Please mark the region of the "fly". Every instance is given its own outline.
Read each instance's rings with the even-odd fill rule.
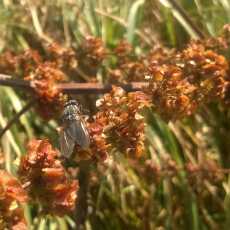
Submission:
[[[88,149],[90,144],[90,139],[88,131],[80,109],[78,104],[76,100],[70,100],[64,105],[64,109],[62,119],[63,125],[62,129],[60,133],[60,143],[61,153],[66,157],[70,157],[74,149],[76,143],[78,145],[83,149]]]

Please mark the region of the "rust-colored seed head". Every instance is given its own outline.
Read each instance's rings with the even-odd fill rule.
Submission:
[[[27,196],[22,186],[18,181],[18,180],[4,170],[0,170],[0,229],[26,230],[27,229],[27,225],[24,216],[24,214],[23,210],[20,206],[20,204],[24,204],[27,200]]]
[[[105,47],[101,38],[96,38],[91,36],[87,36],[80,46],[78,48],[76,52],[77,57],[79,65],[82,71],[87,75],[91,77],[95,77],[98,70],[103,61],[106,57],[107,56],[107,52]]]
[[[38,105],[36,109],[41,116],[46,119],[49,119],[55,116],[59,115],[63,108],[64,104],[64,98],[61,92],[56,87],[56,82],[64,80],[66,78],[64,73],[61,70],[57,69],[56,64],[51,62],[47,62],[40,64],[36,69],[27,76],[26,75],[25,80],[27,80],[31,81],[31,83],[34,89],[37,94],[38,100]]]
[[[46,52],[47,51],[49,59],[50,60],[53,62],[55,62],[58,68],[64,70],[71,70],[77,68],[78,62],[76,58],[76,55],[73,49],[63,47],[57,43],[51,43],[47,48]]]
[[[149,86],[145,89],[146,94],[151,95],[154,108],[161,116],[167,120],[173,120],[193,114],[199,106],[209,102],[217,100],[217,99],[222,100],[226,88],[227,74],[229,70],[228,62],[226,60],[224,56],[218,54],[211,50],[207,50],[204,45],[193,41],[182,51],[168,55],[165,59],[153,54],[152,55],[151,63],[148,68],[149,82]],[[155,56],[158,58],[154,60]]]
[[[29,195],[32,200],[38,202],[42,206],[44,214],[45,213],[60,215],[61,216],[69,213],[74,210],[75,204],[76,196],[78,188],[78,182],[67,177],[67,174],[61,163],[57,158],[58,152],[51,145],[47,140],[33,140],[29,142],[27,149],[27,153],[22,159],[20,165],[19,172],[19,177]]]
[[[100,130],[99,126],[100,127],[104,127],[104,134],[111,145],[111,146],[116,148],[120,151],[130,155],[138,157],[142,155],[144,148],[144,118],[140,114],[141,109],[145,106],[149,106],[149,99],[144,93],[140,92],[126,94],[122,89],[118,87],[114,87],[110,94],[105,94],[103,98],[97,103],[99,110],[95,117],[95,122],[99,125],[93,125]]]

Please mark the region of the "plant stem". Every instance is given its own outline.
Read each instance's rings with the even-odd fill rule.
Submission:
[[[112,84],[106,84],[106,85],[99,83],[78,83],[73,82],[69,83],[60,83],[55,86],[63,92],[63,93],[76,94],[101,94],[109,92],[112,88]],[[14,79],[7,75],[4,75],[0,74],[0,86],[10,86],[12,87],[24,89],[29,91],[33,91],[33,82],[18,79]],[[143,87],[145,87],[149,84],[146,82],[131,82],[127,84],[117,84],[113,86],[118,86],[122,88],[126,91],[128,92],[135,91],[141,91]]]
[[[84,228],[85,221],[87,217],[87,211],[88,207],[87,200],[88,189],[89,181],[90,161],[81,161],[79,164],[79,173],[78,177],[79,183],[79,188],[75,214],[76,224],[77,230],[83,230]]]

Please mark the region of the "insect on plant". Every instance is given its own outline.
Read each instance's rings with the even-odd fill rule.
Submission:
[[[69,101],[65,103],[62,118],[63,126],[60,133],[60,144],[61,152],[64,156],[68,158],[71,155],[76,144],[80,146],[83,150],[89,148],[90,143],[90,139],[88,131],[79,105],[77,101],[75,100],[69,100]]]

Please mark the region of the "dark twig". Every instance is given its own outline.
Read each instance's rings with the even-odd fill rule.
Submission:
[[[0,138],[2,138],[2,137],[5,133],[14,123],[18,121],[21,115],[22,115],[32,107],[36,101],[36,98],[34,98],[28,102],[18,113],[16,113],[14,117],[10,120],[8,122],[4,128],[0,130]]]
[[[87,217],[88,212],[87,214],[88,201],[87,197],[88,191],[89,182],[90,166],[91,162],[89,161],[81,161],[79,164],[79,174],[78,176],[79,184],[78,199],[77,199],[75,215],[76,223],[77,227],[76,228],[77,230],[81,230],[85,229],[84,227],[85,221]]]
[[[5,86],[9,86],[17,88],[22,88],[27,90],[31,90],[32,88],[30,84],[30,82],[18,79],[12,79],[12,77],[10,75],[0,74],[0,85]]]
[[[72,94],[102,94],[108,92],[112,89],[112,85],[110,84],[106,84],[106,85],[99,83],[79,83],[72,82],[68,83],[60,83],[55,86],[62,91],[62,92]],[[27,90],[33,90],[33,86],[32,82],[22,80],[18,79],[13,79],[9,77],[11,76],[5,75],[1,75],[0,73],[0,86],[9,86],[17,88],[21,88]],[[116,84],[116,86],[122,87],[125,91],[129,92],[134,91],[141,91],[143,87],[147,86],[149,84],[145,82],[130,82],[132,83],[124,84]]]
[[[61,83],[63,84],[58,84],[57,87],[65,93],[74,94],[102,94],[111,91],[112,87],[112,85],[110,84],[106,84],[106,85],[99,83]],[[132,83],[124,84],[115,84],[115,86],[118,86],[122,88],[126,91],[128,92],[137,91],[141,91],[143,87],[148,85],[148,83],[142,82],[130,82]]]

